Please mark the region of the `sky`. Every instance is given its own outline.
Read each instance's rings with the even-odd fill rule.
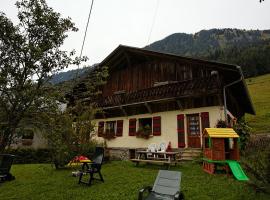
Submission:
[[[100,62],[120,44],[138,47],[143,47],[155,41],[163,39],[171,34],[179,32],[188,33],[195,33],[203,29],[220,28],[236,28],[250,30],[250,29],[257,30],[270,29],[270,0],[265,0],[261,3],[257,0],[94,0],[93,8],[90,20],[84,49],[83,54],[89,58],[86,65],[91,65]],[[71,17],[79,31],[70,33],[62,48],[68,51],[74,50],[79,54],[82,44],[85,28],[92,0],[47,0],[47,4],[64,17]],[[14,23],[18,22],[15,4],[16,0],[0,0],[0,11],[4,12]],[[72,66],[68,69],[73,69],[77,66]]]

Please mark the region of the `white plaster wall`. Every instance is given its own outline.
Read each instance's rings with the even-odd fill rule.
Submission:
[[[97,120],[94,121],[96,128],[97,132],[98,122],[101,121],[109,121],[122,120],[124,121],[123,126],[123,137],[117,137],[113,139],[107,140],[106,141],[108,147],[114,147],[137,148],[146,148],[149,144],[154,143],[158,144],[161,142],[167,142],[165,143],[171,142],[173,148],[178,148],[177,121],[177,115],[182,114],[191,114],[205,112],[209,112],[210,127],[215,127],[216,123],[220,119],[224,120],[224,112],[223,107],[217,106],[211,107],[204,107],[200,108],[188,109],[182,111],[178,110],[174,111],[163,112],[151,114],[146,114],[136,115],[125,117],[110,118]],[[161,136],[153,136],[148,139],[138,138],[135,136],[128,136],[129,128],[129,119],[134,118],[138,119],[139,118],[155,117],[156,116],[161,116]],[[105,140],[101,137],[97,137],[95,138],[101,142]],[[185,118],[185,134],[186,132],[186,116]],[[186,136],[186,145],[187,143],[187,134]],[[137,128],[138,130],[138,123]]]

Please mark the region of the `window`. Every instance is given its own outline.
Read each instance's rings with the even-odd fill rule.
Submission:
[[[142,118],[137,121],[139,121],[139,125],[137,133],[136,131],[136,136],[139,137],[147,138],[152,135],[152,118]]]
[[[123,132],[123,120],[118,120],[116,121],[108,121],[106,122],[102,121],[98,123],[98,136],[101,137],[105,137],[112,138],[116,136],[122,136]]]
[[[151,135],[158,136],[162,135],[161,134],[161,117],[159,116],[154,117],[142,118],[138,119],[138,123],[137,124],[137,119],[130,119],[129,122],[129,136],[136,136],[146,137],[146,138]],[[138,129],[137,127],[138,125]]]
[[[140,119],[139,120],[139,131],[141,129],[146,130],[144,129],[148,130],[151,130],[151,134],[152,132],[152,118],[142,118]]]
[[[31,130],[24,130],[22,134],[22,144],[26,146],[28,146],[32,145],[34,136],[34,132]]]
[[[191,136],[195,136],[200,135],[200,127],[199,114],[194,114],[190,115],[187,115],[188,125],[188,129],[190,137]]]
[[[107,121],[105,125],[105,134],[115,134],[116,132],[116,121]]]
[[[23,134],[22,139],[31,139],[32,140],[34,136],[34,134],[32,130],[25,130]]]

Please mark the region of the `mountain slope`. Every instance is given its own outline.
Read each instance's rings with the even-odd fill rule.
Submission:
[[[270,30],[254,30],[224,29],[212,29],[210,30],[203,30],[195,34],[175,33],[159,41],[153,43],[145,47],[146,49],[177,54],[178,55],[187,56],[230,63],[239,65],[242,67],[245,77],[250,77],[264,74],[270,72]]]
[[[145,47],[146,49],[177,54],[185,56],[199,57],[203,57],[208,56],[209,53],[214,51],[218,49],[225,49],[233,46],[244,47],[256,44],[266,40],[270,38],[270,30],[262,30],[264,31],[256,30],[249,30],[249,31],[237,29],[212,29],[208,30],[203,30],[194,34],[178,33],[173,34],[159,41],[157,41]]]
[[[251,115],[247,115],[246,119],[249,124],[252,128],[252,132],[255,133],[269,133],[270,135],[270,100],[269,102],[270,96],[270,74],[265,75],[252,78],[247,79],[246,81],[251,97],[253,103],[255,108],[256,114],[255,116]]]

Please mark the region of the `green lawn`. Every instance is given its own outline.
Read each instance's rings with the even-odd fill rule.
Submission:
[[[161,166],[156,166],[150,165],[139,167],[135,167],[133,163],[129,162],[114,161],[103,166],[102,172],[106,183],[96,182],[90,187],[77,184],[78,177],[71,177],[71,169],[65,170],[55,170],[48,164],[38,164],[16,165],[12,166],[12,172],[16,177],[16,181],[6,182],[0,185],[0,200],[10,199],[27,200],[32,199],[43,200],[65,200],[70,199],[74,200],[85,199],[106,200],[137,199],[137,195],[140,188],[147,185],[152,185]],[[231,177],[223,175],[210,175],[203,172],[200,164],[191,163],[184,163],[170,169],[182,171],[182,189],[187,199],[201,199],[205,200],[209,199],[214,200],[218,199],[223,200],[227,199],[230,200],[234,199],[239,200],[246,199],[270,199],[270,197],[260,193],[256,193],[248,186],[246,182],[240,182]]]
[[[246,82],[253,102],[256,112],[256,116],[248,115],[247,116],[247,121],[253,129],[252,133],[270,133],[270,74],[265,75],[252,78],[247,79]]]

